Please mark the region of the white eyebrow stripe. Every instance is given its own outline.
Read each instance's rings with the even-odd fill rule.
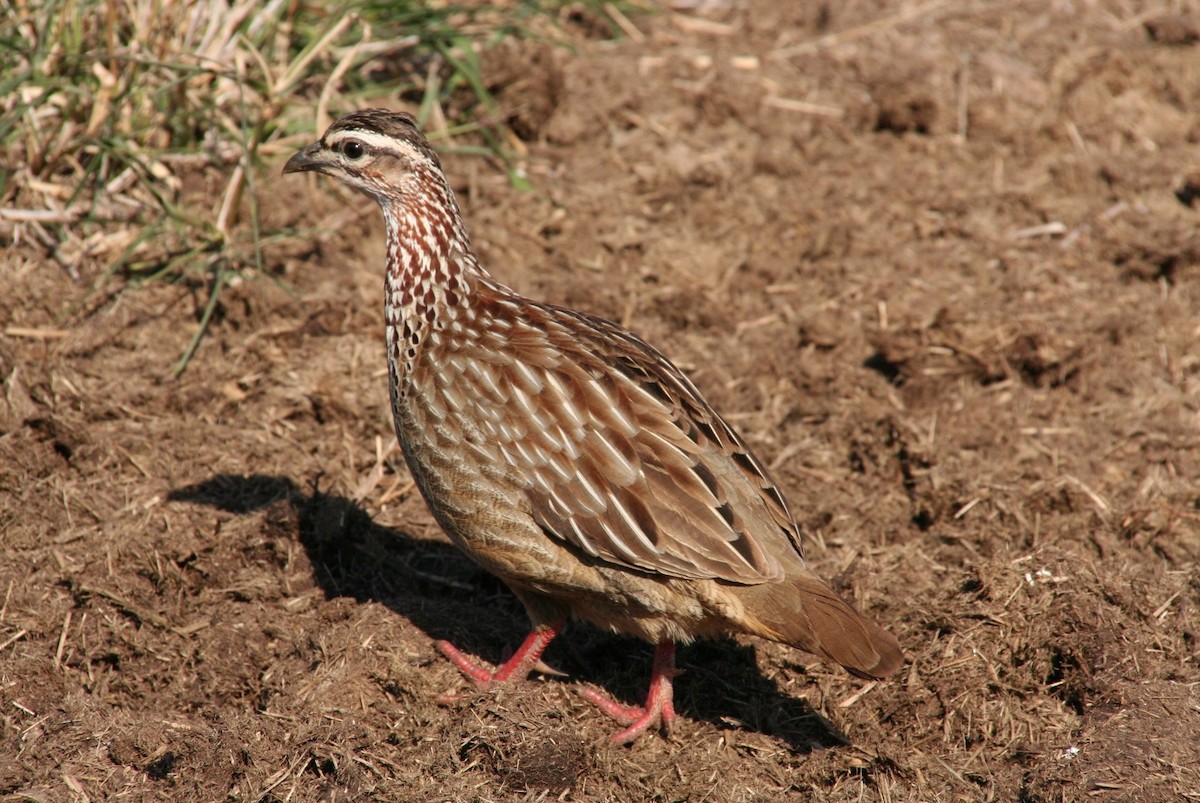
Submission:
[[[398,152],[412,160],[426,161],[426,157],[410,144],[402,139],[390,137],[374,132],[358,129],[349,129],[334,132],[328,135],[325,140],[326,147],[333,148],[338,144],[346,140],[356,140],[361,142],[369,148],[382,151]]]

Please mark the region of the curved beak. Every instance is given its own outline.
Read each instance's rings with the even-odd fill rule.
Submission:
[[[283,174],[310,171],[325,172],[329,164],[322,155],[322,145],[319,141],[313,143],[294,155],[288,160],[283,169]]]

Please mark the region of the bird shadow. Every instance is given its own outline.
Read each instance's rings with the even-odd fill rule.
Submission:
[[[507,647],[520,643],[528,623],[522,607],[501,581],[476,566],[453,546],[380,525],[352,499],[321,491],[316,480],[305,488],[284,476],[222,474],[169,491],[168,500],[208,506],[242,516],[265,511],[266,524],[284,536],[297,538],[313,566],[314,579],[327,598],[349,597],[358,602],[378,601],[434,639],[448,639],[467,653],[495,662]],[[685,716],[710,722],[722,729],[755,731],[785,741],[795,753],[805,753],[850,744],[850,740],[806,701],[789,696],[759,671],[753,647],[724,640],[699,642],[680,650],[678,664],[683,673],[676,681],[676,708]],[[576,680],[602,687],[624,701],[640,703],[649,677],[650,649],[643,641],[577,625],[550,646],[546,659]],[[628,660],[643,653],[646,662]]]

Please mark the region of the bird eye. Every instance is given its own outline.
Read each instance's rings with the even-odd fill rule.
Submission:
[[[346,140],[341,147],[342,152],[348,159],[357,160],[361,158],[365,155],[365,148],[363,144],[356,140]]]

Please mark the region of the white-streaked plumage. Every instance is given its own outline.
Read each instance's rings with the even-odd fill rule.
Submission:
[[[799,530],[775,482],[737,434],[708,405],[692,383],[659,351],[610,321],[522,297],[493,279],[478,263],[437,156],[407,115],[369,109],[343,117],[319,141],[289,160],[286,171],[315,170],[335,177],[378,200],[387,225],[386,324],[391,399],[397,434],[414,479],[434,515],[457,546],[508,584],[528,608],[536,629],[516,656],[493,674],[481,670],[447,644],[442,649],[479,683],[525,673],[568,616],[660,644],[646,712],[621,737],[671,715],[669,671],[674,641],[739,632],[755,633],[823,655],[864,677],[880,677],[896,670],[902,659],[897,640],[842,601],[805,563]]]

